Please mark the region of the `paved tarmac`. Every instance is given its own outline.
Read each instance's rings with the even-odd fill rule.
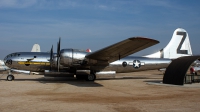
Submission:
[[[93,82],[89,82],[82,80],[77,80],[74,78],[47,78],[40,75],[29,75],[15,74],[15,81],[6,81],[6,75],[0,74],[0,112],[15,112],[19,111],[40,112],[53,112],[57,111],[62,112],[74,112],[78,111],[85,112],[141,112],[188,112],[188,111],[199,112],[200,108],[200,83],[192,84],[187,84],[183,86],[177,86],[165,85],[161,83],[163,76],[161,72],[153,70],[154,71],[149,71],[117,74],[115,79],[100,79]]]

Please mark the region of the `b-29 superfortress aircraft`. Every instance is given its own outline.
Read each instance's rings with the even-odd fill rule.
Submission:
[[[63,73],[63,72],[76,75],[77,78],[83,77],[89,81],[94,81],[96,78],[96,74],[112,74],[126,72],[133,72],[138,71],[158,69],[165,68],[169,65],[173,58],[174,59],[183,56],[192,56],[192,51],[189,39],[188,33],[183,28],[177,28],[174,32],[170,42],[166,47],[157,52],[153,54],[141,57],[129,56],[130,55],[144,49],[156,44],[160,42],[159,41],[152,39],[141,37],[132,37],[122,41],[99,50],[94,52],[87,52],[82,50],[76,49],[60,49],[60,38],[57,47],[57,53],[53,53],[53,45],[50,53],[46,52],[20,52],[12,53],[8,55],[4,58],[4,61],[7,66],[12,69],[25,70],[33,72],[42,72],[46,74],[46,72],[59,73]],[[10,81],[14,80],[14,76],[10,73],[7,77],[7,80]]]

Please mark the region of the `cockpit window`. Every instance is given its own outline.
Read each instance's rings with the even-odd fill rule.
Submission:
[[[17,53],[13,53],[8,55],[7,54],[6,58],[19,56],[21,55]]]

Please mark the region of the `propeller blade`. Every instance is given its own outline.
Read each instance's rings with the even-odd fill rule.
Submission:
[[[59,38],[58,47],[58,51],[60,57],[60,44],[61,38]]]
[[[58,73],[60,69],[60,59],[59,57],[57,61],[58,63],[58,67],[57,65],[58,69]]]
[[[60,60],[60,44],[61,38],[59,36],[59,42],[57,44],[57,63],[58,71],[59,73]]]
[[[53,44],[50,52],[50,70],[52,70],[52,66],[53,58]]]

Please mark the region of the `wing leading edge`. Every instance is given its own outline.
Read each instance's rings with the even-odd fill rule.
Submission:
[[[132,37],[117,43],[104,48],[92,53],[91,53],[86,56],[86,58],[91,59],[103,61],[108,61],[110,63],[114,61],[118,60],[132,54],[156,44],[160,42],[159,41],[152,39],[141,37]]]

